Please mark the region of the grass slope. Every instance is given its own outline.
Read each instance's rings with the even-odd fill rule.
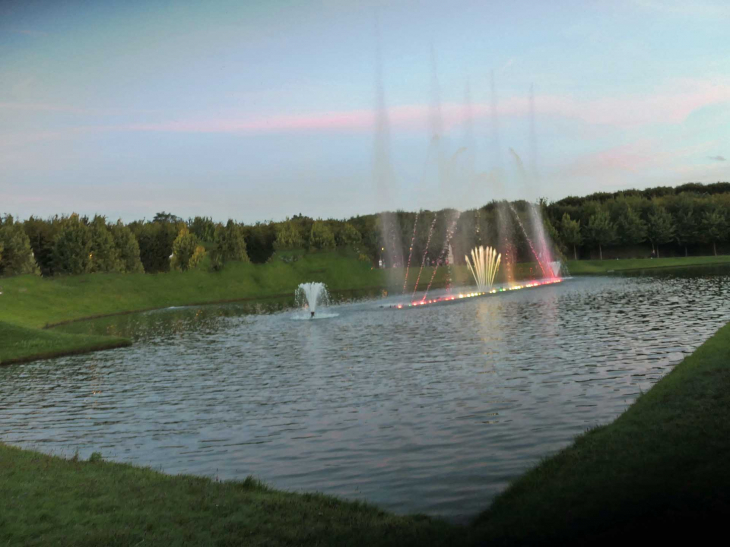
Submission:
[[[571,275],[604,274],[613,272],[675,267],[685,267],[722,264],[730,264],[730,256],[725,256],[679,257],[652,259],[632,259],[610,260],[590,260],[568,261],[567,265]]]
[[[438,520],[415,516],[395,516],[368,505],[342,501],[324,495],[287,493],[271,490],[250,479],[240,482],[219,482],[191,476],[169,476],[147,469],[105,462],[83,462],[53,457],[0,444],[0,490],[3,508],[0,512],[0,545],[116,546],[147,545],[230,545],[263,546],[307,545],[328,546],[355,545],[372,546],[389,546],[458,545],[467,531]]]
[[[623,544],[628,540],[650,539],[653,545],[662,540],[676,540],[681,534],[697,540],[704,535],[725,530],[730,511],[730,327],[729,323],[640,398],[622,415],[609,425],[596,428],[577,438],[572,445],[527,473],[509,487],[477,521],[480,537],[487,545],[566,545]]]
[[[35,329],[0,322],[0,366],[34,359],[49,358],[57,356],[124,346],[131,344],[129,340],[122,338],[102,336],[65,334],[66,333]]]

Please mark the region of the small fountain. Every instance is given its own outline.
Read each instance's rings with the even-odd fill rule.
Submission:
[[[557,261],[553,261],[549,262],[550,269],[551,269],[554,277],[560,277],[562,266],[562,262],[558,260]]]
[[[492,288],[501,260],[501,254],[498,254],[494,248],[490,247],[479,246],[471,250],[471,261],[468,255],[465,257],[466,263],[475,280],[478,292],[483,292]]]
[[[326,306],[329,302],[329,294],[324,283],[313,282],[311,283],[303,283],[299,285],[295,292],[295,300],[298,307],[310,310],[310,317],[313,318],[319,306]]]

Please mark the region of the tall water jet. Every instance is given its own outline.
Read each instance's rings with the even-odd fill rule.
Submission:
[[[478,292],[483,292],[490,289],[493,285],[501,260],[501,254],[498,254],[496,250],[490,247],[479,246],[471,250],[471,261],[469,256],[465,255],[466,263],[474,278]]]
[[[391,202],[391,189],[394,184],[394,176],[390,158],[390,129],[385,97],[379,23],[376,11],[375,28],[376,55],[375,60],[375,93],[376,97],[375,120],[374,165],[373,171],[377,201],[380,210],[381,232],[381,240],[382,248],[386,253],[386,265],[391,266],[403,263],[400,236],[397,215],[386,212],[387,207]]]
[[[313,318],[318,308],[329,304],[329,294],[324,283],[312,282],[310,283],[303,283],[299,285],[295,292],[295,302],[298,307],[308,310]]]
[[[404,280],[403,291],[403,295],[406,292],[409,273],[413,252],[415,241],[417,229],[418,220],[421,211],[419,210],[416,214],[414,224],[411,241],[409,249],[409,254],[405,273]]]
[[[423,253],[421,265],[419,271],[415,285],[414,284],[413,295],[411,296],[415,296],[420,280],[423,269],[424,268],[433,232],[436,224],[437,219],[437,215],[435,212],[428,234],[424,252]]]
[[[511,285],[514,281],[514,264],[516,260],[516,251],[514,243],[514,231],[508,202],[504,201],[499,201],[496,206],[497,218],[497,229],[499,244],[502,250],[502,255],[504,258],[505,276],[506,280]]]

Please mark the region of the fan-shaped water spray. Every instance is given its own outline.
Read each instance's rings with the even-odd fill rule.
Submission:
[[[493,285],[501,260],[501,254],[497,253],[496,249],[490,247],[478,246],[471,250],[471,261],[469,256],[465,255],[466,263],[475,280],[478,292],[490,289]]]
[[[329,303],[329,294],[324,283],[313,282],[311,283],[303,283],[299,285],[295,292],[295,300],[298,307],[306,309],[310,312],[313,318],[318,307],[325,306]]]

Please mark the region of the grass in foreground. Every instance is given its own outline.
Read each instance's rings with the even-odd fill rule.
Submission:
[[[730,264],[730,256],[724,255],[720,256],[679,257],[652,259],[631,259],[609,260],[590,260],[568,261],[567,265],[571,275],[602,274],[623,271],[678,267],[685,267],[720,264]]]
[[[594,544],[603,543],[625,544],[628,539],[650,538],[653,542],[663,539],[677,539],[679,534],[688,534],[698,539],[713,531],[725,533],[725,524],[730,516],[730,327],[729,323],[640,398],[622,415],[609,425],[596,428],[577,438],[574,444],[525,474],[500,496],[477,522],[480,538],[488,545]]]
[[[466,530],[438,520],[415,516],[396,516],[365,504],[341,501],[331,497],[315,494],[295,494],[271,490],[250,479],[240,482],[220,482],[189,476],[169,476],[147,469],[121,464],[67,460],[26,451],[0,444],[0,487],[3,509],[0,513],[0,545],[116,546],[147,545],[220,545],[273,546],[296,545],[338,546],[347,545],[380,546],[460,545]]]
[[[124,346],[131,344],[128,339],[114,337],[87,335],[76,335],[59,332],[22,327],[6,323],[0,322],[0,366],[34,359],[49,358],[59,356]]]

